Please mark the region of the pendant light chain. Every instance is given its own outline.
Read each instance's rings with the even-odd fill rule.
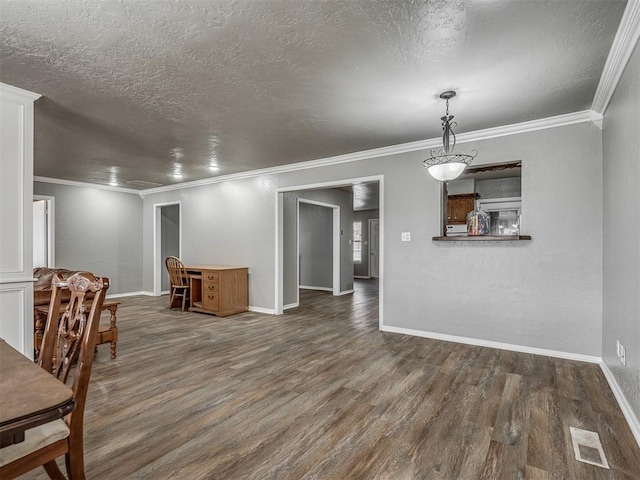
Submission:
[[[431,152],[431,157],[422,162],[423,165],[434,178],[441,181],[448,181],[457,178],[472,161],[477,156],[477,151],[473,150],[470,155],[462,152],[455,152],[456,142],[456,137],[452,127],[456,127],[456,122],[452,122],[453,116],[449,114],[449,100],[456,95],[456,91],[447,91],[440,94],[440,97],[446,101],[446,109],[445,116],[441,117],[444,134],[442,139],[443,143],[442,148],[438,151],[434,149]]]

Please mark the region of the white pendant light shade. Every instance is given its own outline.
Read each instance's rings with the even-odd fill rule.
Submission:
[[[449,181],[454,179],[461,175],[466,167],[474,159],[477,154],[475,150],[469,155],[461,152],[455,152],[456,138],[452,128],[456,123],[452,121],[454,117],[449,114],[449,100],[457,94],[453,91],[448,91],[442,93],[439,97],[446,100],[446,112],[445,116],[441,117],[443,129],[443,148],[438,151],[432,150],[431,157],[423,161],[423,165],[436,180],[443,181]]]
[[[450,163],[445,163],[431,166],[427,169],[431,176],[440,181],[449,181],[454,179],[460,176],[463,172],[467,165],[468,164],[457,162],[452,162]]]

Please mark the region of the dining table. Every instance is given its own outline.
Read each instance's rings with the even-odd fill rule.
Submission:
[[[4,340],[0,338],[0,448],[24,441],[25,431],[32,428],[61,418],[72,412],[75,407],[75,401],[72,389],[12,347]]]

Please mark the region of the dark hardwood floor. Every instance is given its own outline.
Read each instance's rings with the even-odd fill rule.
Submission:
[[[598,365],[378,332],[377,287],[374,281],[357,281],[355,294],[335,297],[325,292],[301,291],[301,306],[280,316],[250,313],[225,318],[167,310],[168,298],[134,297],[120,299],[118,358],[110,361],[108,345],[100,345],[94,367],[85,416],[86,471],[89,479],[390,479],[640,479],[640,451]],[[569,434],[570,425],[599,433],[611,470],[607,470],[575,461]],[[42,469],[21,478],[46,478]]]

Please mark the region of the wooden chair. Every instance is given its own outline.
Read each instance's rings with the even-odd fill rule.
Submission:
[[[174,300],[178,297],[182,297],[182,311],[184,311],[187,304],[187,300],[190,293],[190,281],[189,276],[184,265],[177,257],[171,256],[166,258],[165,263],[169,274],[171,286],[170,297],[170,302],[169,309],[173,308]]]
[[[58,273],[53,277],[51,302],[38,363],[43,368],[65,383],[73,369],[73,392],[76,404],[74,411],[63,420],[57,420],[26,431],[24,441],[2,449],[2,465],[0,465],[0,479],[13,479],[42,465],[50,478],[56,480],[65,478],[62,472],[57,465],[56,458],[65,455],[66,470],[69,480],[85,480],[83,449],[83,418],[92,365],[95,352],[96,339],[102,306],[109,284],[108,278],[97,278],[87,271],[72,275],[64,281]],[[71,299],[63,315],[59,314],[63,289],[68,289],[71,293]],[[85,295],[90,291],[96,293],[89,307],[84,307]]]

